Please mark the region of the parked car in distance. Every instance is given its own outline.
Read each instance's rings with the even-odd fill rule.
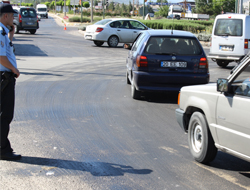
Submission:
[[[14,18],[13,23],[15,26],[15,33],[19,33],[20,29],[21,30],[29,31],[31,34],[35,34],[37,30],[39,27],[38,19],[36,11],[34,8],[26,7],[23,7],[19,8],[13,8],[19,13],[14,14]]]
[[[86,40],[90,40],[94,42],[94,44],[98,46],[102,46],[104,42],[107,42],[110,47],[115,47],[120,43],[132,43],[135,39],[141,30],[148,30],[149,28],[137,20],[124,18],[123,20],[122,18],[116,19],[112,18],[110,19],[104,19],[92,25],[86,27],[86,31],[84,36]]]
[[[231,75],[226,79],[218,79],[217,84],[213,83],[205,85],[183,87],[180,92],[178,101],[179,107],[175,112],[177,121],[183,130],[188,133],[188,141],[191,153],[196,161],[202,163],[207,163],[212,161],[215,157],[218,149],[222,151],[244,159],[250,162],[250,116],[250,54],[248,54],[235,69],[231,70]]]
[[[191,32],[172,30],[147,30],[140,33],[128,54],[126,61],[127,71],[126,70],[127,83],[131,85],[131,94],[133,99],[140,99],[142,91],[179,91],[181,87],[194,84],[205,84],[209,82],[209,73],[206,55],[201,45],[196,37]]]
[[[236,61],[240,61],[244,56],[250,52],[250,15],[242,14],[233,14],[229,13],[231,14],[226,14],[218,15],[215,20],[212,32],[211,40],[211,44],[210,51],[208,57],[218,64],[217,65],[221,67],[225,67],[231,62]]]
[[[175,19],[180,20],[181,16],[180,18],[180,15],[176,14],[169,14],[171,15],[167,16],[167,19]]]

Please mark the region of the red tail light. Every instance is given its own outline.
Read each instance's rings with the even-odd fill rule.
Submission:
[[[136,61],[137,66],[140,67],[147,67],[148,65],[147,57],[146,56],[142,56],[138,55]]]
[[[23,22],[22,21],[22,18],[20,14],[19,15],[19,23]]]
[[[98,27],[95,32],[99,32],[103,31],[103,28]]]
[[[206,58],[204,57],[205,58],[201,58],[199,64],[199,68],[203,69],[207,69],[208,67],[208,63]]]
[[[245,39],[244,46],[245,49],[248,49],[248,39]]]

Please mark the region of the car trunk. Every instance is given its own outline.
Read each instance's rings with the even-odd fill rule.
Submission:
[[[29,29],[37,29],[37,16],[35,10],[31,9],[22,9],[20,12],[22,19],[22,27],[27,29],[31,28]]]

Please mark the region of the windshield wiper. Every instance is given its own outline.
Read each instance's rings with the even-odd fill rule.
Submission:
[[[229,33],[226,33],[218,35],[219,36],[229,36],[231,34]]]

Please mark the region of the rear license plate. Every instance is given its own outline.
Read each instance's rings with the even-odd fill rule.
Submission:
[[[234,50],[234,46],[230,46],[220,45],[220,50],[223,51],[233,51]]]
[[[91,35],[87,35],[86,34],[85,39],[92,39],[92,36]]]
[[[33,23],[31,22],[27,22],[27,25],[33,25]]]
[[[187,62],[178,62],[166,61],[162,61],[161,63],[161,67],[175,67],[186,68],[187,66]]]

